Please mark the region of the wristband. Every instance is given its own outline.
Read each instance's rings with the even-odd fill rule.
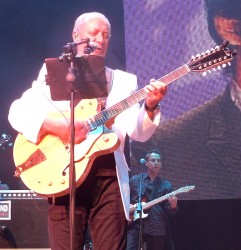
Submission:
[[[145,102],[144,108],[145,106],[145,110],[150,112],[154,112],[160,109],[160,104],[158,104],[154,107],[153,108],[149,108],[146,104]]]

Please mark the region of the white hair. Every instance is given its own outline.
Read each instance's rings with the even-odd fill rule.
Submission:
[[[106,16],[101,13],[97,12],[87,12],[89,13],[85,13],[81,15],[76,19],[73,30],[76,31],[77,31],[78,27],[84,24],[90,20],[95,18],[99,18],[105,21],[107,24],[109,28],[109,32],[111,33],[111,26],[109,21]]]

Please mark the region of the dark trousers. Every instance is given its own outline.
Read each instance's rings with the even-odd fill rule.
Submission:
[[[124,250],[126,246],[126,228],[127,226],[117,178],[116,176],[90,176],[78,189],[76,193],[76,212],[75,216],[76,250],[82,249],[84,244],[84,240],[87,228],[87,223],[89,223],[90,234],[93,242],[93,250]],[[48,223],[49,237],[51,250],[69,250],[70,248],[69,211],[68,206],[56,205],[49,208]]]
[[[143,239],[142,237],[143,243],[143,249],[146,250],[163,250],[167,248],[165,248],[166,242],[166,238],[168,238],[164,235],[160,236],[153,236],[145,234],[143,234]],[[139,245],[139,228],[138,228],[135,226],[130,225],[128,226],[127,235],[127,245],[126,250],[136,250],[141,249]]]

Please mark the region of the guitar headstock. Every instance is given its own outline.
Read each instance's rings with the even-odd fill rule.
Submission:
[[[191,191],[195,189],[195,186],[193,185],[189,185],[191,186],[187,186],[179,188],[177,191],[181,193],[187,192]]]
[[[0,149],[3,149],[4,150],[8,147],[12,147],[13,145],[12,140],[12,136],[4,133],[2,135],[1,133],[0,144]]]
[[[224,41],[222,45],[211,49],[211,50],[196,56],[197,57],[192,58],[187,64],[190,70],[196,72],[205,72],[213,68],[217,68],[223,66],[225,68],[226,64],[230,64],[230,62],[236,54],[236,50],[231,50],[228,46],[228,41]]]

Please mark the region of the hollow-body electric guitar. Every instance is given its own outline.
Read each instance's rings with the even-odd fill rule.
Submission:
[[[67,194],[69,191],[69,174],[70,152],[70,147],[58,137],[50,134],[44,136],[38,144],[30,143],[22,134],[18,134],[14,146],[13,154],[16,167],[15,175],[20,177],[27,187],[37,193],[47,197],[60,196]],[[118,137],[109,127],[110,122],[113,122],[114,118],[119,114],[135,104],[146,98],[146,91],[142,88],[125,99],[106,109],[98,113],[98,101],[95,99],[82,100],[75,108],[75,113],[79,114],[79,117],[84,123],[88,129],[87,136],[85,140],[74,146],[76,181],[76,186],[80,186],[87,176],[96,157],[105,154],[113,152],[119,145],[119,141]],[[208,70],[230,62],[235,54],[231,49],[227,47],[228,42],[224,42],[223,44],[202,54],[192,58],[189,62],[161,78],[159,80],[167,85],[180,78],[190,72],[205,72]]]
[[[168,199],[170,195],[176,195],[181,193],[185,193],[191,191],[195,189],[195,186],[191,185],[193,186],[187,186],[179,188],[179,189],[172,192],[164,195],[158,198],[146,203],[145,202],[141,202],[141,211],[137,211],[137,204],[134,205],[132,210],[130,212],[130,222],[133,221],[134,221],[140,218],[144,219],[145,218],[149,215],[145,213],[144,212],[144,211],[161,202]]]

